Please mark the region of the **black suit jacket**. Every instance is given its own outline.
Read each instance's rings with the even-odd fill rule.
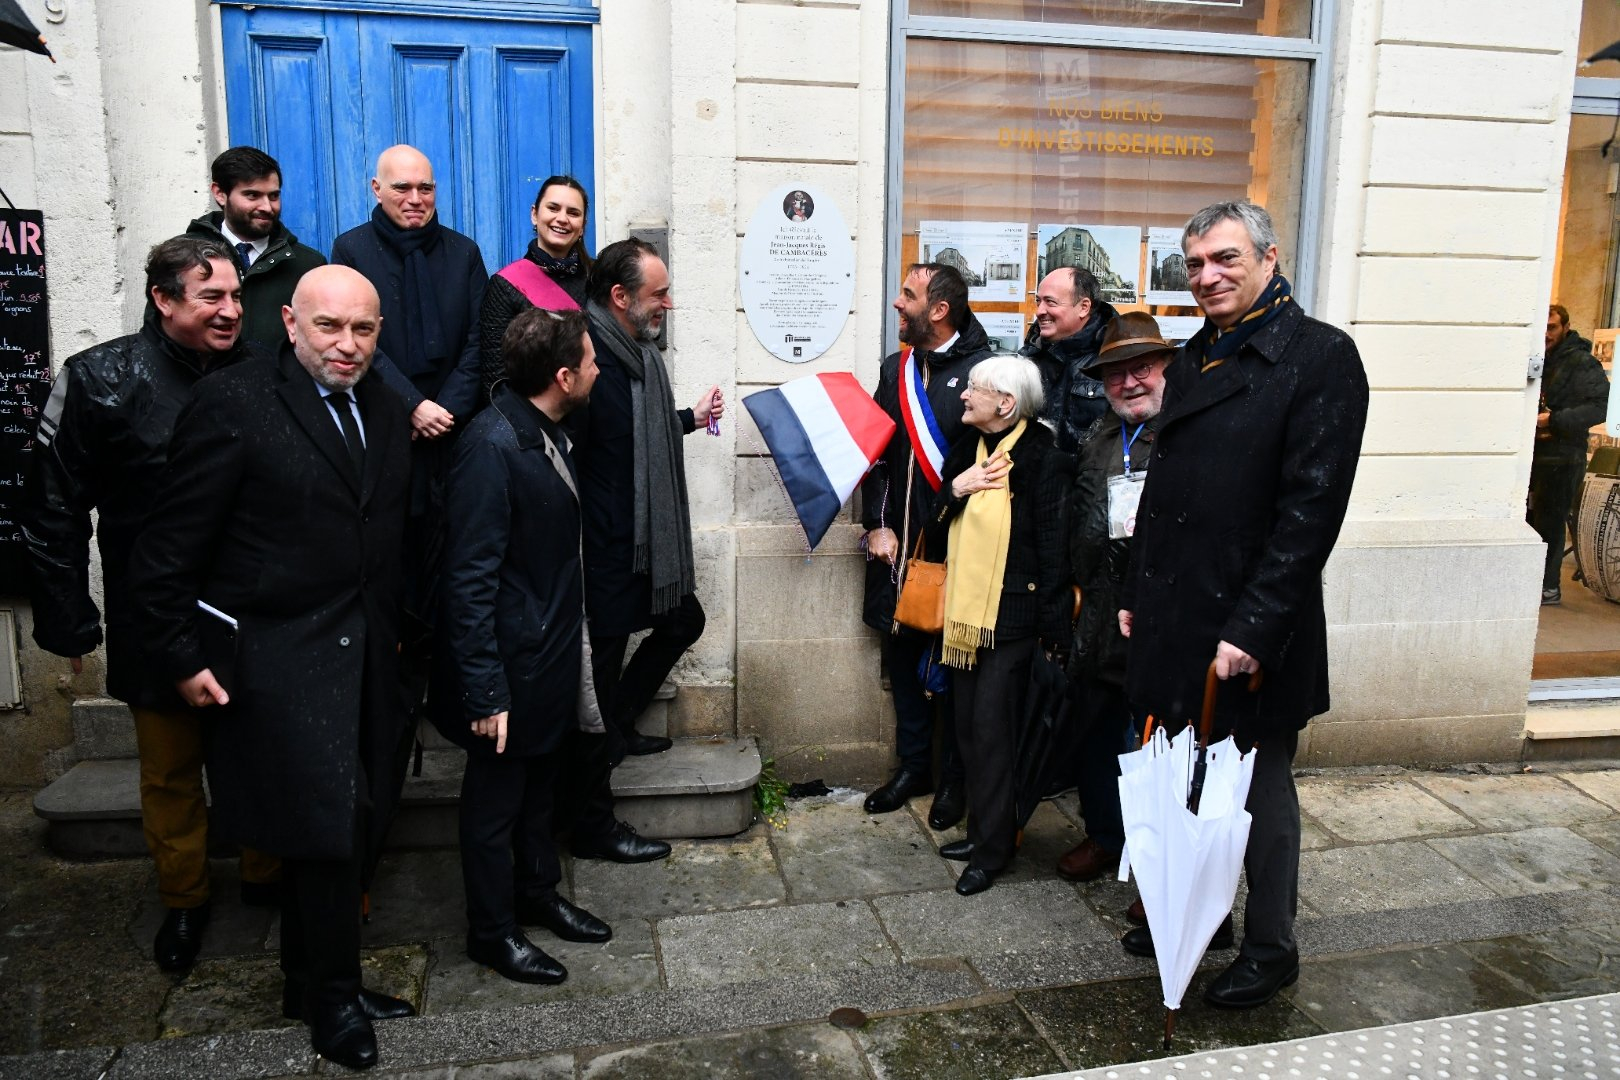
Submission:
[[[206,710],[215,721],[207,759],[215,811],[225,833],[242,843],[285,857],[333,859],[354,855],[350,823],[361,813],[368,847],[378,845],[397,798],[407,727],[398,669],[401,556],[409,467],[407,413],[397,395],[370,376],[355,388],[368,442],[363,475],[357,474],[331,411],[288,344],[274,364],[244,364],[202,381],[177,424],[164,486],[132,558],[132,585],[143,615],[150,659],[174,680],[191,676],[204,666],[196,604],[200,598],[239,620],[240,633],[232,701]]]

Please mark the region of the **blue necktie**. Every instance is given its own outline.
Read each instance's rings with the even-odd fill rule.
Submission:
[[[234,245],[241,258],[244,268],[250,267],[252,265],[254,253],[254,247],[251,243],[245,242],[240,242]]]

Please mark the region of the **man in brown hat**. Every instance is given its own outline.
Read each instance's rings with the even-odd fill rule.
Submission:
[[[1087,834],[1085,840],[1057,860],[1057,874],[1071,881],[1090,881],[1117,868],[1124,839],[1117,779],[1117,755],[1125,751],[1133,719],[1124,692],[1126,645],[1115,617],[1119,587],[1128,569],[1136,506],[1151,456],[1155,422],[1163,403],[1165,369],[1174,352],[1151,315],[1128,311],[1109,323],[1096,354],[1080,370],[1101,382],[1111,411],[1097,421],[1080,450],[1067,541],[1074,578],[1082,593],[1082,607],[1075,625],[1069,671],[1085,721],[1074,772]]]

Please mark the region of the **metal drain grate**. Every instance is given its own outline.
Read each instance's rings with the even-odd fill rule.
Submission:
[[[1064,1074],[1070,1080],[1459,1080],[1611,1080],[1620,1076],[1620,993],[1328,1035],[1269,1045],[1247,1047]]]

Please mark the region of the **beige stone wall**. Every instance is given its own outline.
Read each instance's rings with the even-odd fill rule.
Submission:
[[[682,693],[672,721],[678,733],[733,731],[757,735],[790,775],[822,775],[845,780],[874,776],[887,767],[893,724],[880,686],[876,643],[859,622],[862,558],[855,550],[858,529],[837,526],[810,560],[738,400],[749,393],[814,371],[849,370],[875,385],[885,298],[882,280],[888,6],[880,0],[831,0],[813,5],[673,0],[666,4],[604,5],[601,36],[603,240],[622,236],[621,224],[667,224],[671,231],[674,345],[668,356],[680,404],[718,382],[731,404],[719,440],[695,433],[685,447],[699,563],[699,593],[709,617],[705,636],[676,672]],[[836,201],[856,241],[857,274],[855,308],[833,350],[812,364],[793,366],[771,357],[749,330],[737,293],[740,240],[756,203],[767,191],[788,181],[817,185]],[[667,181],[668,203],[661,208],[647,200],[648,176]],[[645,206],[629,213],[618,207],[639,198]],[[642,60],[621,62],[625,45]]]
[[[1527,379],[1527,362],[1541,352],[1541,328],[1551,281],[1579,11],[1578,0],[1549,0],[1531,21],[1509,0],[1435,0],[1413,5],[1356,0],[1341,6],[1330,160],[1322,317],[1351,329],[1362,351],[1373,390],[1368,429],[1348,523],[1327,573],[1334,709],[1308,728],[1302,758],[1321,764],[1499,759],[1517,757],[1535,634],[1542,544],[1522,522],[1537,385]]]

